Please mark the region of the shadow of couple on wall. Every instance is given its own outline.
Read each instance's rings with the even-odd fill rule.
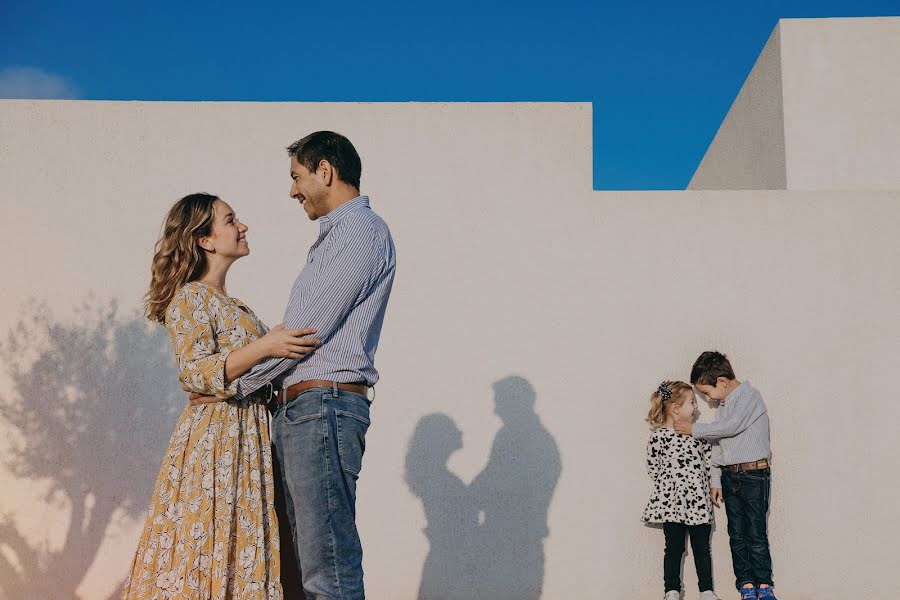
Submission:
[[[10,487],[48,486],[47,502],[66,507],[69,513],[60,547],[51,549],[46,541],[24,531],[13,515],[35,509],[21,506],[0,517],[0,590],[6,599],[70,600],[78,597],[76,591],[93,562],[110,526],[123,516],[132,519],[144,516],[162,454],[186,399],[178,384],[169,336],[164,329],[138,317],[128,320],[116,319],[116,303],[88,300],[77,310],[74,320],[58,321],[50,310],[38,303],[25,309],[24,318],[8,332],[0,347],[0,360],[10,383],[0,394],[0,421],[9,448],[2,462],[15,479]],[[111,580],[124,580],[127,572],[110,574]]]
[[[541,597],[544,573],[544,540],[549,533],[547,514],[561,471],[561,460],[557,445],[534,411],[535,391],[526,379],[513,376],[493,383],[495,411],[503,423],[494,439],[488,465],[468,486],[446,467],[450,456],[462,447],[462,434],[454,421],[446,414],[430,414],[420,419],[411,438],[406,458],[405,475],[409,488],[422,502],[427,520],[426,534],[431,546],[424,564],[418,600],[535,600]]]

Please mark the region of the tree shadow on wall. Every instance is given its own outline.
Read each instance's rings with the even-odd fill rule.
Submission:
[[[418,600],[536,600],[541,597],[544,574],[544,540],[549,533],[547,514],[561,471],[561,460],[556,442],[534,411],[535,392],[528,381],[520,377],[507,377],[493,384],[495,411],[502,421],[502,428],[496,433],[487,467],[467,486],[446,467],[451,454],[462,448],[462,435],[452,418],[442,414],[429,414],[420,420],[410,442],[406,459],[406,479],[411,491],[422,500],[427,520],[426,534],[431,546],[424,565]]]
[[[0,359],[11,381],[10,391],[0,397],[0,419],[17,440],[3,462],[18,480],[14,485],[43,482],[50,484],[47,500],[65,500],[71,515],[61,548],[48,551],[45,541],[30,539],[18,529],[9,515],[0,516],[0,544],[15,555],[18,566],[0,551],[0,588],[7,599],[66,600],[77,598],[76,590],[93,562],[117,510],[133,519],[145,513],[161,458],[186,399],[178,386],[170,339],[165,330],[139,317],[122,322],[116,319],[116,303],[88,300],[78,309],[76,319],[59,323],[46,307],[27,308],[27,317],[11,330],[0,347]],[[113,574],[116,579],[124,579],[127,572]]]

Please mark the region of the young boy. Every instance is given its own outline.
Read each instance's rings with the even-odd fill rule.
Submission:
[[[738,381],[726,356],[718,352],[710,351],[702,353],[694,364],[691,372],[690,381],[701,393],[720,404],[718,420],[708,423],[687,423],[675,425],[675,430],[679,433],[713,441],[712,463],[721,468],[721,488],[711,481],[713,501],[724,498],[734,573],[741,600],[775,599],[772,576],[772,566],[767,533],[767,517],[770,495],[770,467],[769,422],[766,407],[761,394],[747,382]]]

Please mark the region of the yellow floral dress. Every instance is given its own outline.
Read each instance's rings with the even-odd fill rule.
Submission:
[[[281,600],[279,537],[274,505],[274,486],[267,410],[257,397],[187,407],[180,416],[168,446],[153,492],[149,512],[122,596],[124,600]],[[178,291],[166,311],[166,327],[172,337],[181,381],[200,393],[231,399],[236,393],[236,381],[225,385],[224,362],[230,352],[266,334],[266,327],[245,304],[199,282],[189,282]]]

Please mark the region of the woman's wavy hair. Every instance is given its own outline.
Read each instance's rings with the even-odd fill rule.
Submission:
[[[219,197],[206,193],[195,193],[186,196],[177,201],[169,211],[164,222],[161,236],[156,243],[151,268],[151,280],[148,291],[145,296],[145,313],[148,319],[165,324],[165,313],[177,290],[185,283],[198,279],[207,267],[205,252],[198,244],[198,239],[211,234],[214,217],[213,204]]]
[[[693,389],[691,385],[681,381],[671,380],[673,381],[664,381],[652,394],[650,400],[650,408],[646,420],[650,425],[654,429],[665,425],[667,411],[669,407],[674,405],[681,406],[685,400],[689,399],[689,394],[693,394]]]

